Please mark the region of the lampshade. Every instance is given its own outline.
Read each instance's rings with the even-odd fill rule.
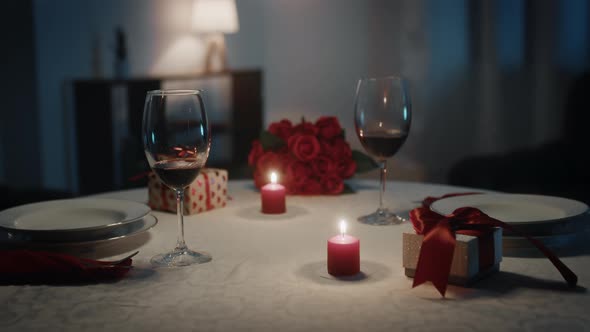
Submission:
[[[239,29],[239,25],[235,0],[195,0],[193,7],[193,19],[192,23],[194,31],[201,33],[236,33]]]

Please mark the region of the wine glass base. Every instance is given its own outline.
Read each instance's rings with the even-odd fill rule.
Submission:
[[[212,259],[211,255],[205,252],[198,252],[186,248],[182,249],[176,249],[171,252],[154,256],[151,260],[152,265],[159,267],[178,267],[199,264],[210,262]]]
[[[380,209],[375,212],[368,215],[362,216],[357,219],[360,223],[371,225],[395,225],[400,224],[405,221],[405,219],[386,209]]]

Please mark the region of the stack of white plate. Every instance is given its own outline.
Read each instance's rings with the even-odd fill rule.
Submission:
[[[157,219],[150,213],[150,209],[147,205],[130,201],[107,199],[82,198],[74,199],[49,201],[24,205],[8,209],[0,212],[0,244],[7,246],[19,246],[86,245],[102,243],[132,236],[146,231],[156,225]]]
[[[577,242],[581,239],[588,239],[589,234],[590,216],[589,208],[585,203],[565,198],[549,196],[517,194],[478,194],[450,197],[436,201],[431,206],[431,210],[443,214],[449,214],[459,207],[472,207],[477,208],[492,217],[510,224],[514,229],[539,240],[549,247],[566,247]],[[533,246],[528,240],[504,230],[503,239],[503,248],[529,248]]]

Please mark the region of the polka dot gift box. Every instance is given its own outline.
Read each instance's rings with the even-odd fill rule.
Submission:
[[[196,179],[185,189],[184,198],[184,214],[190,215],[203,212],[217,208],[225,207],[227,203],[227,188],[228,174],[227,170],[209,168],[203,169]],[[149,198],[149,206],[154,210],[176,212],[176,200],[174,192],[160,181],[154,173],[150,173],[148,182]]]

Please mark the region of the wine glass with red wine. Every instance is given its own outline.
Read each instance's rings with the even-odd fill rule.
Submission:
[[[186,246],[184,239],[183,207],[184,195],[184,190],[198,175],[207,160],[211,143],[210,128],[207,118],[201,90],[155,90],[147,92],[143,115],[142,132],[145,154],[151,168],[163,183],[169,187],[176,193],[178,224],[178,233],[176,246],[172,251],[155,256],[151,259],[152,265],[170,267],[183,266],[208,262],[212,259],[208,253],[193,251]]]
[[[357,218],[360,222],[373,225],[391,225],[400,223],[405,220],[383,206],[383,197],[385,189],[387,166],[387,159],[395,155],[404,143],[409,133],[411,121],[411,104],[406,79],[392,76],[379,78],[367,78],[359,80],[356,92],[354,108],[355,127],[357,135],[365,151],[378,161],[381,169],[379,207],[374,213]]]

